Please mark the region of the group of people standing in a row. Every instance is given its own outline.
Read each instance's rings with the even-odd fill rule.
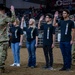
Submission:
[[[2,17],[0,17],[0,28],[2,27],[3,29],[2,31],[0,30],[0,36],[3,40],[4,37],[4,39],[2,42],[0,39],[0,67],[1,69],[5,68],[3,66],[4,62],[1,61],[6,61],[2,59],[2,58],[4,54],[3,54],[4,52],[3,51],[4,43],[8,41],[7,39],[6,41],[6,36],[4,36],[4,32],[5,33],[7,32],[6,25],[7,22],[10,22],[12,21],[13,27],[12,27],[9,29],[11,41],[11,47],[14,58],[14,63],[11,65],[9,66],[15,66],[20,67],[20,49],[22,45],[23,37],[23,31],[26,31],[26,36],[27,34],[26,41],[26,45],[28,52],[29,56],[28,57],[28,67],[35,68],[36,66],[36,49],[38,45],[38,30],[41,29],[42,29],[44,33],[43,38],[43,49],[46,62],[46,65],[42,68],[46,69],[53,70],[53,49],[55,45],[55,28],[56,26],[60,26],[61,34],[60,45],[61,53],[62,51],[63,61],[64,63],[62,69],[61,67],[60,71],[69,71],[71,69],[71,65],[72,61],[71,63],[72,58],[71,51],[72,46],[75,36],[75,31],[74,22],[69,19],[69,16],[70,14],[68,10],[63,10],[62,17],[63,15],[63,20],[57,21],[58,16],[58,12],[55,13],[54,17],[54,19],[52,15],[48,13],[47,15],[46,13],[45,17],[43,16],[42,15],[40,19],[39,20],[38,27],[36,27],[35,21],[36,20],[32,18],[29,20],[29,24],[28,27],[24,27],[24,17],[22,17],[21,24],[21,26],[19,26],[20,21],[19,20],[15,18],[15,14],[13,14],[11,19],[9,19],[9,21],[7,21],[8,19],[9,18],[5,17],[4,13],[1,11],[4,11],[4,9],[0,9],[1,14],[0,15],[2,15]],[[11,12],[14,13],[14,8],[15,7],[11,6]],[[45,19],[45,22],[47,22],[42,25],[41,24],[44,19]],[[5,21],[5,24],[4,24],[3,20]],[[4,25],[5,25],[5,29],[4,26]],[[4,19],[3,18],[4,16]]]
[[[75,28],[74,23],[73,21],[69,19],[70,12],[67,10],[63,10],[62,17],[63,15],[63,20],[57,21],[58,17],[58,12],[55,13],[54,18],[53,18],[52,14],[49,14],[49,13],[44,16],[46,17],[42,16],[41,17],[39,20],[38,27],[36,27],[35,21],[36,20],[32,18],[29,20],[29,24],[28,27],[24,27],[24,17],[22,17],[20,29],[21,29],[23,29],[21,30],[19,30],[20,35],[21,35],[24,33],[21,31],[24,30],[22,31],[26,31],[27,36],[26,39],[27,37],[26,41],[26,45],[28,52],[29,55],[28,60],[28,67],[35,68],[36,66],[36,48],[38,45],[38,31],[39,29],[43,30],[44,33],[43,38],[43,49],[46,62],[46,65],[42,68],[53,70],[53,49],[55,45],[55,28],[56,26],[60,26],[61,33],[60,31],[61,36],[59,37],[61,37],[60,42],[60,48],[62,53],[64,65],[63,66],[60,70],[60,71],[67,70],[67,71],[71,69],[71,65],[72,61],[71,63],[72,57],[71,52],[72,52],[71,50],[73,42],[74,42],[75,34]],[[19,65],[16,65],[17,62],[15,62],[16,60],[15,61],[16,56],[15,53],[17,52],[14,52],[14,65],[13,63],[11,66],[20,66],[20,62]],[[21,43],[22,43],[22,39],[24,38],[20,39],[21,37],[20,38],[18,37],[19,35],[18,33],[17,38],[16,40],[13,39],[14,42],[19,38],[19,42],[18,40],[19,43],[20,41],[21,40]],[[17,30],[13,30],[15,29],[15,28],[11,30],[13,31],[9,31],[12,33],[14,31],[14,33],[11,35],[15,36],[15,32]],[[42,24],[42,22],[45,18],[45,22],[47,22]],[[13,51],[12,44],[11,43],[11,47]],[[18,50],[15,48],[17,50],[14,50],[14,51]],[[22,44],[19,44],[21,45],[22,45]]]

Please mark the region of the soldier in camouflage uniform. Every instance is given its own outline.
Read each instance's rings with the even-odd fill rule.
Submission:
[[[7,55],[8,43],[9,39],[8,34],[8,22],[14,22],[15,18],[15,16],[14,7],[12,5],[11,8],[12,17],[10,19],[8,16],[7,17],[5,13],[6,7],[5,7],[2,5],[0,5],[0,70],[3,71],[4,71],[4,67],[5,61],[7,57]]]

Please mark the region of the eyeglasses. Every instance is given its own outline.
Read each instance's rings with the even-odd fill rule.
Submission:
[[[64,14],[68,14],[66,13],[61,13]]]
[[[48,18],[50,17],[46,17],[44,18]]]

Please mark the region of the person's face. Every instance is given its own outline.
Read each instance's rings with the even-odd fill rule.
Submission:
[[[74,21],[74,17],[73,17],[71,18],[69,19],[73,21]]]
[[[33,22],[30,18],[29,23],[29,25],[33,25]]]
[[[13,24],[14,26],[18,25],[16,23],[16,20]]]
[[[45,20],[47,22],[51,21],[51,17],[50,19],[48,15],[47,17],[46,15]]]
[[[69,17],[69,14],[65,11],[64,10],[62,14],[63,18],[65,18]]]
[[[0,10],[1,13],[4,14],[5,14],[5,10]]]

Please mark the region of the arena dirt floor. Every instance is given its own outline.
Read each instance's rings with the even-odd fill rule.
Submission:
[[[33,69],[29,68],[26,68],[27,64],[28,56],[27,49],[26,48],[22,48],[21,51],[21,56],[20,54],[21,58],[21,67],[10,67],[10,64],[14,63],[13,62],[13,58],[12,54],[11,49],[8,49],[8,59],[6,60],[6,64],[5,69],[6,69],[5,73],[0,73],[0,75],[75,75],[75,67],[73,64],[72,66],[72,70],[68,72],[69,71],[66,72],[64,71],[62,72],[58,70],[62,67],[62,56],[59,48],[54,48],[53,52],[54,54],[54,69],[56,70],[50,71],[51,70],[46,70],[42,69],[42,66],[46,65],[45,64],[45,62],[42,48],[37,48],[36,52],[37,58],[37,68]]]

